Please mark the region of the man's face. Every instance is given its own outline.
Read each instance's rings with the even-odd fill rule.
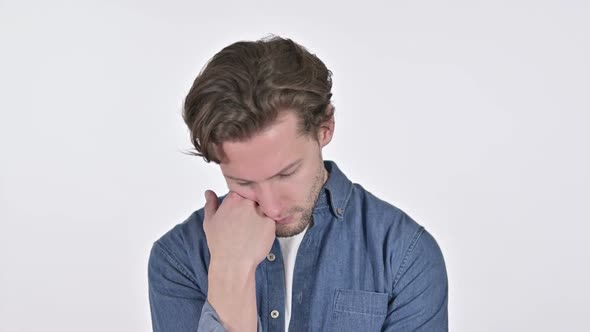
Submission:
[[[281,237],[293,236],[303,231],[311,221],[313,209],[319,193],[327,178],[328,174],[324,167],[321,150],[331,139],[334,127],[333,119],[320,129],[319,141],[308,135],[301,135],[298,130],[298,118],[293,112],[285,111],[280,114],[276,122],[268,128],[246,141],[223,143],[222,147],[226,158],[219,164],[230,190],[257,203],[264,214],[276,222],[276,236]]]

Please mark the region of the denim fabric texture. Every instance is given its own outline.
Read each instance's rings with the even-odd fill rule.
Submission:
[[[289,331],[448,331],[448,286],[446,269],[442,253],[434,238],[422,227],[401,210],[371,194],[359,185],[351,182],[332,161],[324,161],[329,174],[328,180],[320,192],[313,214],[313,223],[306,233],[298,250],[293,277],[292,310]],[[218,315],[207,301],[209,253],[202,225],[204,213],[201,208],[155,242],[150,255],[148,267],[149,293],[153,330],[170,332],[191,331],[225,331]],[[284,270],[279,243],[276,239],[271,250],[275,255],[274,261],[264,260],[256,269],[256,291],[259,320],[259,331],[283,331],[285,296]]]

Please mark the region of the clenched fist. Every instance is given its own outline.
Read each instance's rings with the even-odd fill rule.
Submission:
[[[263,215],[257,207],[257,203],[247,199],[234,192],[229,192],[220,207],[217,195],[212,191],[207,190],[205,194],[206,198],[204,228],[205,233],[212,260],[238,264],[252,264],[255,268],[269,253],[275,238],[275,221]]]

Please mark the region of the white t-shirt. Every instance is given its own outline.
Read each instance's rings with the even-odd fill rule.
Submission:
[[[280,245],[283,258],[283,262],[285,270],[285,284],[286,288],[285,301],[285,331],[288,331],[291,313],[292,293],[293,275],[297,252],[301,242],[307,230],[307,227],[304,231],[292,237],[278,238]]]

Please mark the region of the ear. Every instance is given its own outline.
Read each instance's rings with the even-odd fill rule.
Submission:
[[[334,113],[335,107],[331,104],[329,104],[328,107],[329,108],[328,112],[332,114],[330,118],[321,124],[319,129],[318,136],[318,141],[321,148],[327,145],[332,139],[334,133],[335,125]]]

